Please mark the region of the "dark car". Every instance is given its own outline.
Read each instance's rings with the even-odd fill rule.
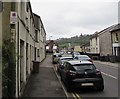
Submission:
[[[71,89],[81,87],[85,87],[90,86],[91,88],[91,86],[96,88],[97,90],[102,91],[104,90],[104,83],[103,78],[101,73],[92,62],[86,61],[72,60],[70,61],[64,62],[62,69],[60,71],[60,75],[61,79],[64,83],[67,89],[67,91],[71,91]]]
[[[71,60],[73,60],[73,57],[71,56],[62,56],[64,57],[60,57],[58,60],[58,62],[56,66],[56,71],[59,72],[60,70],[60,68],[61,70],[64,63],[65,62]]]

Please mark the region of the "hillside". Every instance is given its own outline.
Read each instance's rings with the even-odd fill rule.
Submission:
[[[64,48],[69,46],[70,43],[73,48],[75,45],[82,45],[90,42],[90,36],[92,35],[81,35],[83,36],[79,35],[81,36],[76,36],[69,38],[61,38],[54,41],[57,42],[60,48]]]

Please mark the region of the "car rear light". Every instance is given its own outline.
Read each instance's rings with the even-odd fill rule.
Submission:
[[[87,60],[93,63],[92,59],[89,59]]]
[[[76,72],[71,70],[70,70],[66,73],[71,76],[75,76],[76,74]]]
[[[96,75],[101,75],[101,73],[97,68],[96,71]]]

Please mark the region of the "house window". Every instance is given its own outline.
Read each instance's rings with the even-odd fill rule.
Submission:
[[[96,38],[96,46],[97,44],[97,36]]]
[[[30,11],[29,10],[28,1],[26,4],[26,12]]]
[[[38,42],[38,32],[39,31],[35,30],[35,41]]]
[[[21,18],[24,22],[24,2],[21,2],[20,7],[20,12]]]
[[[37,51],[37,56],[40,57],[39,53],[40,55],[39,50],[39,48]]]

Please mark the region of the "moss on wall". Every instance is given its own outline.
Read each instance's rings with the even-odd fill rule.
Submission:
[[[15,45],[15,40],[13,40],[13,34],[14,36],[13,32],[11,32],[10,18],[11,4],[10,2],[4,2],[3,20],[2,21],[3,30],[2,35],[2,95],[3,99],[5,97],[15,97],[16,85],[16,54],[15,47],[16,43]]]

